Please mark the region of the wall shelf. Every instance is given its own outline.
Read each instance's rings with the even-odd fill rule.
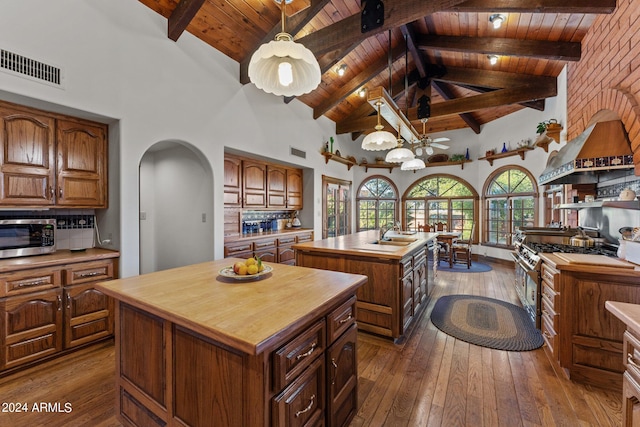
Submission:
[[[478,158],[478,160],[487,160],[492,167],[494,160],[513,156],[519,155],[523,161],[525,158],[525,153],[534,149],[533,147],[522,147],[515,150],[504,152],[497,153],[487,156]]]
[[[336,154],[329,152],[326,152],[322,153],[325,158],[325,163],[328,163],[329,160],[331,160],[347,165],[348,170],[350,170],[352,166],[356,164],[356,163],[355,159],[351,158],[346,158],[339,156]]]
[[[393,164],[385,162],[383,163],[367,163],[363,162],[358,165],[365,168],[365,172],[368,172],[368,169],[376,169],[374,168],[383,169],[388,169],[391,174],[392,170],[400,166],[399,164]]]
[[[459,165],[461,166],[461,169],[464,169],[464,164],[469,162],[470,164],[471,160],[461,160],[459,161],[452,161],[440,162],[426,163],[426,167],[450,166]]]

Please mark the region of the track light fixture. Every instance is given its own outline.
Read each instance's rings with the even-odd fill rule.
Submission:
[[[501,26],[506,20],[506,16],[501,14],[492,14],[489,18],[490,23],[492,23],[494,28],[495,29],[499,29]]]

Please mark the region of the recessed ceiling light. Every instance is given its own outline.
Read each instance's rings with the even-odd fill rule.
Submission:
[[[496,55],[488,55],[487,58],[488,58],[491,65],[495,65],[498,61],[499,57]]]
[[[506,21],[506,16],[501,14],[494,14],[489,17],[489,21],[493,24],[494,29],[498,29],[501,27],[502,23]]]
[[[348,68],[346,64],[342,64],[337,70],[337,74],[341,77],[345,75],[347,68]]]
[[[366,88],[362,87],[364,88],[362,88],[358,91],[358,95],[362,98],[364,98],[366,95]]]

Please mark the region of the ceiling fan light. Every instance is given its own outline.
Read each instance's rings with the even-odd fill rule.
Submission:
[[[414,158],[414,159],[404,162],[401,166],[401,170],[406,171],[410,171],[422,169],[426,167],[426,166],[423,160],[418,158]]]
[[[361,147],[363,150],[372,151],[379,151],[388,150],[393,148],[397,146],[397,141],[396,136],[391,133],[387,131],[381,130],[377,130],[373,132],[368,134],[363,140]]]
[[[274,40],[260,46],[252,56],[248,68],[248,74],[251,81],[260,89],[278,96],[299,96],[310,92],[317,88],[321,80],[321,73],[319,65],[312,52],[301,44],[293,41],[291,35],[284,33],[279,33]],[[290,73],[284,73],[284,69],[290,67]],[[279,77],[283,69],[283,80]],[[290,84],[283,84],[289,80]],[[286,63],[291,64],[283,66]]]
[[[412,151],[406,148],[398,147],[388,152],[386,156],[385,161],[389,163],[401,163],[412,160],[415,156]]]
[[[428,146],[425,149],[425,150],[427,154],[428,155],[432,155],[434,152],[432,147]]]

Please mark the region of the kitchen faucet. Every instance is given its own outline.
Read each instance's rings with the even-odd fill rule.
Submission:
[[[381,226],[380,227],[380,233],[379,240],[384,240],[384,235],[390,230],[391,230],[395,228],[395,225],[391,222],[388,223],[388,224]]]

